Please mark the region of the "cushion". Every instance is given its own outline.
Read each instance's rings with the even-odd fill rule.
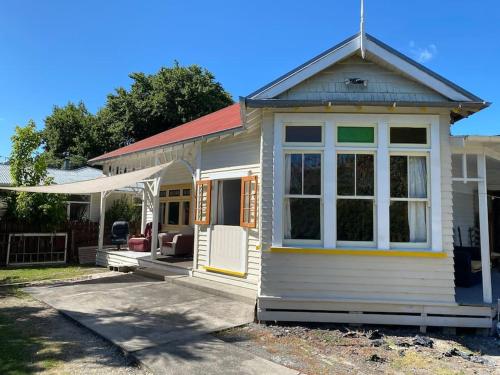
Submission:
[[[471,263],[471,268],[472,272],[480,272],[482,268],[482,266],[481,261],[476,260],[472,260]]]

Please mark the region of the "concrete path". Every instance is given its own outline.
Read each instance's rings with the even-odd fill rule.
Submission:
[[[249,304],[169,282],[155,280],[132,274],[115,274],[79,282],[25,288],[27,292],[105,338],[117,345],[141,362],[155,373],[164,374],[297,374],[297,372],[273,363],[213,337],[210,333],[248,323],[253,320],[254,306]]]

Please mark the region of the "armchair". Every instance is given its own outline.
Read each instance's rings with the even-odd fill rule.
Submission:
[[[194,235],[186,230],[184,233],[163,233],[159,235],[160,245],[160,251],[162,255],[185,256],[192,256],[194,248]]]
[[[152,223],[150,222],[146,224],[145,233],[138,236],[135,236],[129,239],[128,246],[130,251],[142,252],[146,252],[150,251],[151,247],[152,227]]]

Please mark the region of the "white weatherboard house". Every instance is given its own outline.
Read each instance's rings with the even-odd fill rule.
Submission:
[[[451,137],[449,128],[456,122],[485,108],[489,104],[370,36],[358,33],[225,109],[93,159],[89,163],[102,166],[107,175],[97,187],[90,182],[84,189],[100,191],[103,205],[109,189],[144,180],[143,226],[152,221],[154,239],[160,231],[176,231],[192,227],[195,236],[193,261],[179,266],[162,261],[154,240],[149,254],[138,257],[131,252],[116,252],[100,247],[98,264],[133,264],[166,269],[257,291],[257,317],[261,320],[397,324],[422,326],[491,327],[500,286],[499,273],[491,266],[500,246],[499,230],[500,208],[491,199],[500,188],[500,137]],[[479,278],[467,288],[457,287],[456,280]],[[459,252],[461,268],[455,276],[454,260]]]

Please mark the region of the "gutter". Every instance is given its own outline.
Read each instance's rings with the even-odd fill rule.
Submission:
[[[500,144],[500,135],[496,136],[482,136],[466,135],[468,136],[463,136],[464,142],[476,142],[485,143],[496,144]]]
[[[369,106],[400,107],[429,107],[438,108],[467,109],[475,110],[477,111],[488,107],[491,103],[483,101],[471,102],[472,101],[460,102],[453,102],[449,101],[437,102],[421,102],[399,101],[357,101],[335,100],[293,100],[271,99],[251,99],[245,98],[245,105],[250,108],[275,108],[298,107],[317,107],[326,106],[330,107],[335,106]]]

